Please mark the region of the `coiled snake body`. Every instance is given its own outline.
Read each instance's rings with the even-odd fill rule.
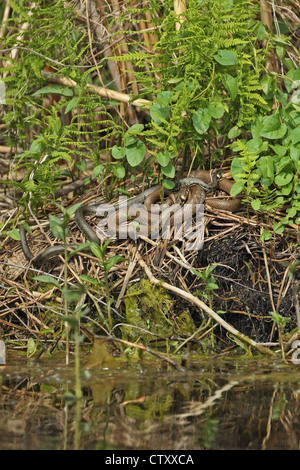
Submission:
[[[238,197],[227,199],[223,198],[219,199],[212,197],[205,198],[205,191],[215,189],[217,186],[229,195],[233,183],[227,179],[222,177],[222,170],[215,171],[211,177],[210,171],[198,170],[191,173],[189,177],[178,180],[175,184],[175,188],[176,194],[165,190],[163,194],[168,196],[166,204],[170,206],[173,204],[192,204],[193,206],[206,202],[211,208],[223,210],[234,211],[238,209],[240,205],[240,198]],[[20,231],[21,247],[27,259],[31,261],[35,265],[40,265],[52,257],[64,254],[65,249],[63,245],[55,245],[46,249],[36,256],[33,255],[28,245],[26,237],[26,231],[22,225]],[[99,204],[89,204],[79,207],[75,213],[75,221],[77,226],[89,241],[99,244],[100,242],[99,236],[95,232],[85,220],[85,215],[96,215],[99,209]],[[138,195],[126,201],[126,208],[143,203],[146,209],[160,199],[161,193],[161,185],[156,185],[144,191]],[[79,245],[68,245],[68,248],[75,249]],[[118,211],[122,210],[122,205],[118,205]],[[89,247],[81,251],[90,251]]]

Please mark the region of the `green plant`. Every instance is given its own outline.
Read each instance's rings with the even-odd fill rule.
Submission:
[[[274,74],[266,76],[268,85],[263,89],[267,100],[271,93],[277,106],[267,115],[259,114],[251,127],[251,138],[238,140],[230,147],[239,154],[233,160],[231,166],[231,173],[236,181],[231,192],[232,196],[243,191],[247,200],[251,201],[252,208],[271,214],[277,209],[285,205],[287,206],[285,214],[278,222],[274,222],[273,227],[275,232],[282,233],[285,227],[293,223],[299,224],[300,220],[298,214],[300,207],[300,135],[299,126],[300,122],[299,91],[297,87],[297,82],[300,77],[300,67],[296,68],[290,64],[289,79],[285,81],[285,90],[281,90],[278,75]],[[290,88],[293,83],[295,88]]]
[[[211,166],[214,161],[224,157],[224,149],[216,145],[218,137],[223,136],[229,140],[237,136],[254,121],[257,112],[265,112],[270,108],[267,102],[262,96],[262,87],[260,81],[262,75],[268,50],[259,48],[257,40],[265,37],[265,28],[256,18],[258,12],[255,6],[255,2],[219,0],[212,2],[197,1],[189,1],[180,30],[175,27],[177,18],[170,3],[166,2],[165,8],[169,8],[159,30],[157,42],[152,53],[131,52],[116,59],[122,61],[132,61],[135,65],[135,76],[144,91],[140,94],[152,102],[150,113],[151,122],[138,134],[164,177],[173,178],[175,173],[174,162],[179,153],[189,149],[194,162],[203,164],[204,147],[214,147],[214,152],[209,156]],[[139,147],[143,147],[140,140]]]
[[[111,107],[110,102],[103,103],[99,96],[90,92],[88,87],[96,68],[85,65],[89,46],[87,33],[76,24],[76,17],[73,9],[61,0],[50,2],[38,1],[33,8],[30,1],[10,2],[12,14],[6,25],[6,29],[13,32],[0,40],[2,54],[0,68],[6,88],[6,98],[1,117],[6,127],[4,142],[13,149],[19,148],[23,149],[23,153],[14,152],[15,170],[25,168],[26,174],[22,181],[5,181],[5,184],[13,185],[23,192],[20,204],[27,207],[29,200],[33,209],[50,194],[54,194],[66,176],[77,180],[86,168],[88,159],[94,164],[93,177],[105,178],[110,173],[117,179],[123,179],[125,172],[114,162],[104,165],[100,157],[103,152],[108,152],[111,136],[120,134],[122,130],[107,108]],[[76,86],[63,86],[59,84],[49,84],[49,76],[70,80],[77,84]],[[10,52],[15,49],[18,55],[17,59],[11,59]],[[26,34],[22,29],[26,23]]]
[[[96,257],[100,260],[99,265],[103,267],[104,271],[104,281],[106,297],[107,304],[108,322],[109,328],[112,329],[113,323],[111,312],[111,305],[110,286],[108,276],[109,272],[114,265],[125,260],[126,259],[119,255],[114,255],[110,257],[107,257],[107,248],[111,240],[108,240],[100,245],[92,243],[90,245],[91,250]]]

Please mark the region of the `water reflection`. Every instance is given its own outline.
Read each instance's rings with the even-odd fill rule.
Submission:
[[[19,357],[8,358],[8,365],[0,369],[0,449],[72,449],[76,446],[81,449],[135,449],[164,450],[235,449],[300,449],[300,368],[296,366],[235,358],[223,360],[198,358],[190,364],[187,372],[175,372],[158,361],[129,364],[116,358],[114,364],[89,367],[83,363],[81,379],[83,398],[79,403],[74,398],[74,380],[72,367],[62,366],[64,360],[58,356],[54,359],[44,359],[37,365]],[[79,431],[77,445],[74,438],[77,429]]]

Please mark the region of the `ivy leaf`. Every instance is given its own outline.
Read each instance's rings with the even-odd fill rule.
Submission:
[[[168,151],[164,151],[166,152],[159,152],[157,156],[157,160],[159,164],[163,167],[166,167],[168,164],[170,159],[170,155]]]
[[[141,133],[144,128],[144,125],[142,124],[134,124],[126,131],[125,136],[136,135]]]
[[[219,50],[217,54],[214,55],[215,60],[220,64],[224,66],[227,66],[234,65],[237,63],[237,59],[236,55],[233,51],[227,50]]]
[[[170,109],[169,105],[163,105],[159,103],[155,102],[152,106],[150,110],[150,113],[151,117],[156,124],[160,125],[163,121],[167,119],[168,115],[169,115]]]
[[[130,166],[134,167],[140,164],[144,158],[146,149],[145,150],[145,145],[142,141],[138,140],[135,145],[131,145],[126,147],[126,154],[127,160],[130,165]]]
[[[96,178],[98,176],[102,173],[104,169],[104,165],[102,164],[98,164],[100,165],[95,166],[92,173],[92,178]]]
[[[199,108],[192,118],[194,127],[196,131],[200,134],[204,134],[208,129],[210,124],[211,119],[211,115],[207,108]]]
[[[174,165],[170,162],[164,167],[162,167],[162,173],[166,176],[170,178],[174,178],[175,174],[175,169]]]
[[[276,185],[281,186],[288,185],[286,184],[290,183],[294,176],[292,172],[284,173],[286,172],[281,172],[281,173],[275,176],[275,181]]]
[[[120,179],[123,179],[125,175],[125,169],[122,164],[117,164],[117,165],[112,167],[112,170],[115,176]]]
[[[261,183],[263,187],[268,187],[273,183],[274,177],[274,165],[272,156],[261,156],[257,162],[257,168],[259,169],[261,176]]]
[[[263,127],[261,131],[261,136],[270,139],[278,139],[282,138],[285,134],[287,130],[287,127],[285,123],[281,123],[280,118],[278,113],[274,113],[269,116],[266,117],[263,122]]]
[[[208,110],[211,116],[216,119],[220,119],[223,115],[225,111],[225,109],[222,103],[220,102],[216,102],[216,101],[214,102],[210,102],[208,106]]]
[[[237,126],[235,126],[231,128],[228,133],[228,137],[229,139],[233,139],[237,137],[241,134],[241,129]]]
[[[112,149],[112,156],[116,159],[121,159],[125,157],[126,152],[126,148],[121,147],[117,147],[115,144]]]

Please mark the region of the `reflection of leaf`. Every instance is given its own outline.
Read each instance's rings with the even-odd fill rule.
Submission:
[[[34,338],[29,338],[27,344],[27,356],[29,357],[33,355],[35,353],[36,349],[36,345],[33,339]]]

